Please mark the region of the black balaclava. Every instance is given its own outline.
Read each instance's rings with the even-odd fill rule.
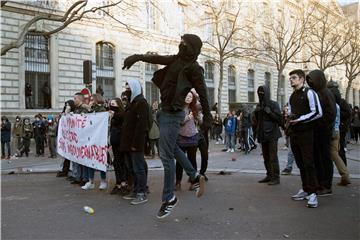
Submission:
[[[264,103],[265,97],[265,91],[263,87],[264,86],[260,86],[257,91],[258,96],[260,104]]]
[[[184,42],[179,44],[179,51],[178,56],[182,59],[186,61],[195,61],[200,53],[201,52],[202,42],[200,38],[196,35],[192,34],[186,34],[181,37]]]

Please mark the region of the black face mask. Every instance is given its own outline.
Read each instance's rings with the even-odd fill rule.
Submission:
[[[187,47],[184,43],[180,43],[179,46],[179,51],[178,55],[181,57],[186,57],[187,51]]]
[[[115,111],[113,112],[117,112],[119,109],[119,107],[115,106],[110,106],[110,110]]]
[[[126,89],[125,94],[128,100],[132,99],[131,98],[131,90],[127,90]]]

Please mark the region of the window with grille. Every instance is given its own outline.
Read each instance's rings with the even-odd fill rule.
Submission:
[[[229,66],[228,69],[228,95],[229,103],[237,102],[236,101],[236,71],[234,66]]]
[[[265,72],[265,85],[269,87],[270,89],[271,76],[272,75],[268,72]]]
[[[248,102],[254,102],[255,100],[255,83],[254,85],[255,78],[255,74],[254,70],[250,69],[249,69],[247,74],[248,96]]]
[[[214,64],[211,62],[206,62],[205,65],[205,80],[208,82],[212,82],[213,84],[214,80]]]
[[[158,70],[158,65],[155,64],[145,63],[145,97],[150,105],[152,105],[155,101],[159,102],[160,98],[160,95],[158,87],[151,81],[154,72]]]
[[[49,38],[39,35],[35,35],[35,32],[31,32],[25,36],[25,82],[30,84],[32,89],[31,104],[33,108],[39,108],[50,107],[45,105],[45,97],[42,89],[46,82],[51,90],[50,79],[50,70],[49,47]]]
[[[115,50],[114,52],[114,48],[112,44],[107,42],[101,42],[96,44],[96,62],[97,68],[104,69],[113,69],[113,65],[114,61],[113,61]]]

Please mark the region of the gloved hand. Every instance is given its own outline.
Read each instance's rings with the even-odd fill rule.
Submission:
[[[141,57],[141,55],[137,54],[133,54],[135,55],[132,55],[128,57],[124,60],[124,64],[122,69],[124,70],[125,69],[130,69],[131,66],[137,62],[140,61]]]

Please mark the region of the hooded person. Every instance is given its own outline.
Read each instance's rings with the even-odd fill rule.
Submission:
[[[334,124],[336,116],[336,105],[335,100],[333,95],[327,87],[327,81],[324,74],[322,70],[312,70],[306,77],[307,84],[318,94],[319,99],[323,114],[323,116],[317,120],[316,119],[314,130],[314,139],[317,139],[314,142],[314,148],[315,164],[319,185],[318,196],[326,196],[332,194],[333,165],[330,155],[330,146],[333,129]]]
[[[20,149],[22,144],[21,145],[23,133],[23,124],[22,120],[20,116],[16,116],[16,118],[13,129],[13,134],[15,138],[17,145],[17,149]]]
[[[212,117],[210,113],[204,76],[204,70],[196,61],[201,51],[202,43],[201,39],[197,35],[191,34],[186,34],[181,37],[181,41],[179,45],[179,52],[175,55],[168,55],[164,56],[151,54],[142,55],[138,54],[132,55],[125,59],[123,69],[128,69],[139,60],[148,63],[165,65],[165,67],[155,72],[152,80],[160,90],[161,96],[161,110],[158,116],[158,120],[160,131],[160,140],[159,144],[160,150],[160,155],[164,168],[164,188],[162,198],[162,205],[157,215],[158,218],[163,218],[169,215],[177,203],[177,199],[174,194],[175,178],[175,168],[174,157],[178,161],[189,176],[196,189],[196,196],[200,197],[204,191],[205,178],[197,174],[197,171],[192,166],[189,160],[179,147],[176,142],[180,127],[180,123],[184,120],[185,114],[183,110],[185,106],[184,98],[193,87],[199,95],[204,117],[203,126],[209,130],[212,122]]]
[[[339,90],[339,86],[336,82],[332,81],[329,81],[327,85],[327,86],[333,94],[335,98],[335,101],[339,104],[340,108],[340,144],[339,155],[342,159],[345,165],[347,165],[347,161],[345,152],[346,144],[346,135],[349,129],[351,120],[351,110],[348,103],[347,102],[344,98],[341,98],[341,94]]]
[[[278,103],[270,99],[270,89],[265,85],[258,87],[257,92],[259,99],[259,103],[256,108],[254,114],[257,123],[256,130],[258,142],[262,145],[262,151],[264,160],[264,164],[267,172],[265,178],[259,181],[259,183],[266,183],[269,185],[275,185],[280,183],[279,170],[279,164],[277,150],[278,140],[281,136],[281,133],[279,127],[282,123],[282,117],[280,109]]]
[[[133,192],[128,195],[124,196],[124,199],[131,200],[131,205],[136,205],[146,203],[148,200],[146,196],[147,178],[147,167],[144,156],[144,149],[146,133],[149,129],[148,124],[148,119],[149,109],[148,104],[142,93],[141,83],[137,80],[129,80],[126,85],[126,91],[129,97],[129,104],[125,112],[124,123],[123,121],[121,140],[120,145],[120,149],[131,163],[135,179]]]

